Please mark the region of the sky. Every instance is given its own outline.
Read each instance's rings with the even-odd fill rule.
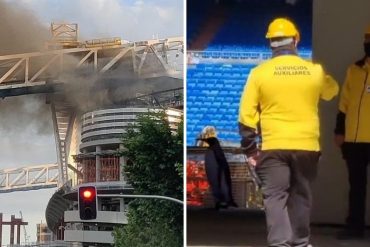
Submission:
[[[62,0],[5,0],[12,4],[29,9],[40,21],[44,26],[49,26],[52,21],[57,22],[69,22],[78,23],[81,36],[84,39],[89,39],[107,37],[120,37],[126,40],[135,41],[149,39],[156,37],[162,38],[174,36],[182,36],[183,22],[182,18],[183,14],[183,2],[180,0],[149,0],[145,1],[141,0]]]
[[[19,53],[17,49],[25,42],[33,43],[31,39],[44,35],[44,30],[40,35],[34,27],[47,30],[52,22],[69,22],[78,23],[80,40],[111,37],[120,37],[125,40],[136,41],[149,39],[182,36],[183,30],[183,0],[149,0],[145,1],[139,0],[0,0],[0,4],[2,8],[0,16],[0,32],[2,37],[0,41],[0,55],[15,53]],[[43,96],[20,96],[12,98],[0,99],[0,169],[20,167],[34,165],[56,163],[56,153],[50,109]],[[36,223],[45,222],[45,210],[50,197],[57,189],[47,189],[45,190],[0,194],[0,210],[4,215],[4,220],[10,220],[11,215],[21,216],[18,211],[22,211],[24,219],[30,223],[26,228],[31,241],[36,241]],[[3,244],[9,243],[9,227],[4,227],[3,236]],[[28,16],[23,21],[23,25],[29,25],[32,21],[32,28],[20,27],[15,24],[23,16]],[[1,43],[8,38],[8,43],[19,45],[16,47]],[[23,229],[20,240],[24,241]],[[25,49],[30,47],[21,47]],[[4,22],[1,18],[5,18]]]

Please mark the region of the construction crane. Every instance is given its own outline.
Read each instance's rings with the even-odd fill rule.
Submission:
[[[29,236],[27,234],[25,225],[23,225],[24,235],[24,242],[25,240],[24,244],[27,245],[29,241]],[[21,211],[20,210],[20,216],[23,223],[23,216]]]

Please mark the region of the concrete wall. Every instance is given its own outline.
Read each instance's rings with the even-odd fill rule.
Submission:
[[[365,29],[370,23],[370,0],[347,1],[329,0],[314,0],[313,17],[313,40],[314,60],[323,64],[327,71],[331,74],[342,84],[344,79],[346,69],[348,65],[363,56],[363,33]],[[314,197],[313,222],[322,223],[343,223],[345,219],[347,210],[347,195],[348,191],[347,174],[344,163],[340,155],[340,150],[333,145],[333,132],[337,110],[338,98],[333,101],[322,103],[321,110],[322,121],[321,126],[323,156],[319,166],[319,174],[318,178],[314,184]],[[370,224],[370,186],[368,186],[367,214],[367,224]],[[370,171],[369,174],[369,180],[368,184],[370,185]]]

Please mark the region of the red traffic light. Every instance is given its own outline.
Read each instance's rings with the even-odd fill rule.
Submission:
[[[87,220],[96,219],[97,215],[97,192],[95,187],[93,186],[83,186],[79,188],[78,193],[78,199],[80,218],[82,220]]]
[[[81,198],[81,199],[85,200],[89,200],[93,199],[94,196],[95,198],[96,191],[95,187],[94,187],[88,186],[90,187],[81,187],[79,190],[79,194]]]
[[[83,190],[83,197],[86,199],[90,199],[91,198],[93,193],[89,190],[85,190],[84,192]]]

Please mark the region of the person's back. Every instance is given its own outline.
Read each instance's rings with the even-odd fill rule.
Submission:
[[[319,145],[318,141],[319,133],[318,104],[320,98],[328,100],[332,98],[338,91],[337,85],[329,78],[325,74],[321,66],[305,60],[296,55],[280,55],[260,65],[253,70],[248,80],[248,87],[256,87],[257,90],[252,90],[258,94],[249,94],[247,98],[241,98],[241,108],[244,109],[240,122],[247,121],[251,121],[256,122],[260,120],[263,143],[262,144],[262,150],[277,149],[311,150],[315,151],[319,150]],[[257,114],[253,108],[247,106],[255,103],[255,97],[259,99],[259,103],[260,119],[256,118]]]

